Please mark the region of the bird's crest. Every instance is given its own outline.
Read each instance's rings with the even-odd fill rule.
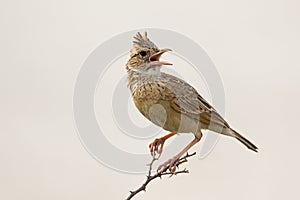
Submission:
[[[144,33],[144,35],[140,35],[142,34],[139,32],[134,37],[135,41],[133,41],[134,45],[134,48],[145,48],[154,49],[158,49],[158,48],[152,41],[151,42],[147,36],[147,32]]]

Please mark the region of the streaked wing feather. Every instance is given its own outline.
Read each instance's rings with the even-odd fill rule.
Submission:
[[[184,81],[174,76],[168,74],[162,73],[163,80],[165,80],[165,84],[169,91],[168,92],[169,96],[173,96],[172,100],[168,102],[170,102],[170,106],[175,110],[192,118],[199,119],[200,116],[202,121],[208,123],[213,123],[218,124],[222,126],[229,127],[227,123],[207,101],[200,95],[198,93],[193,87]]]

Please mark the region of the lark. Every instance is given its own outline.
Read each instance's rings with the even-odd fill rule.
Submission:
[[[151,154],[161,155],[165,141],[169,138],[179,133],[192,133],[195,137],[186,147],[175,156],[168,160],[158,167],[158,171],[168,166],[170,171],[173,172],[176,170],[176,161],[182,157],[190,148],[201,140],[202,136],[202,130],[210,130],[223,135],[235,138],[251,150],[257,152],[258,148],[251,142],[236,131],[232,129],[220,114],[189,84],[185,81],[179,78],[161,71],[161,67],[165,65],[173,65],[165,61],[161,61],[160,58],[165,52],[172,51],[169,49],[160,49],[150,40],[145,32],[144,36],[139,33],[134,37],[133,46],[130,52],[130,57],[126,65],[128,86],[131,92],[135,105],[142,115],[156,125],[170,132],[163,137],[155,139],[149,146]]]

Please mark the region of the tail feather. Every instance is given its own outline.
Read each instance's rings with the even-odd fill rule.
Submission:
[[[258,148],[252,143],[247,139],[234,130],[232,129],[231,129],[233,133],[233,136],[247,147],[247,148],[256,152],[258,152]]]

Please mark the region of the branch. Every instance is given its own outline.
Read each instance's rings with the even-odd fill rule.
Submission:
[[[184,173],[188,173],[190,172],[186,169],[185,169],[178,171],[172,172],[168,172],[170,165],[168,165],[160,171],[153,175],[151,175],[153,164],[158,158],[155,157],[155,153],[152,158],[152,160],[149,165],[149,169],[148,174],[146,177],[146,181],[137,189],[134,191],[130,191],[130,195],[128,196],[126,200],[129,200],[137,194],[142,191],[146,191],[146,186],[153,180],[159,177],[160,179],[162,176],[169,175],[171,176]],[[197,153],[195,152],[191,154],[187,154],[181,158],[177,160],[176,165],[178,168],[182,163],[187,162],[187,158],[188,158],[195,155]]]

